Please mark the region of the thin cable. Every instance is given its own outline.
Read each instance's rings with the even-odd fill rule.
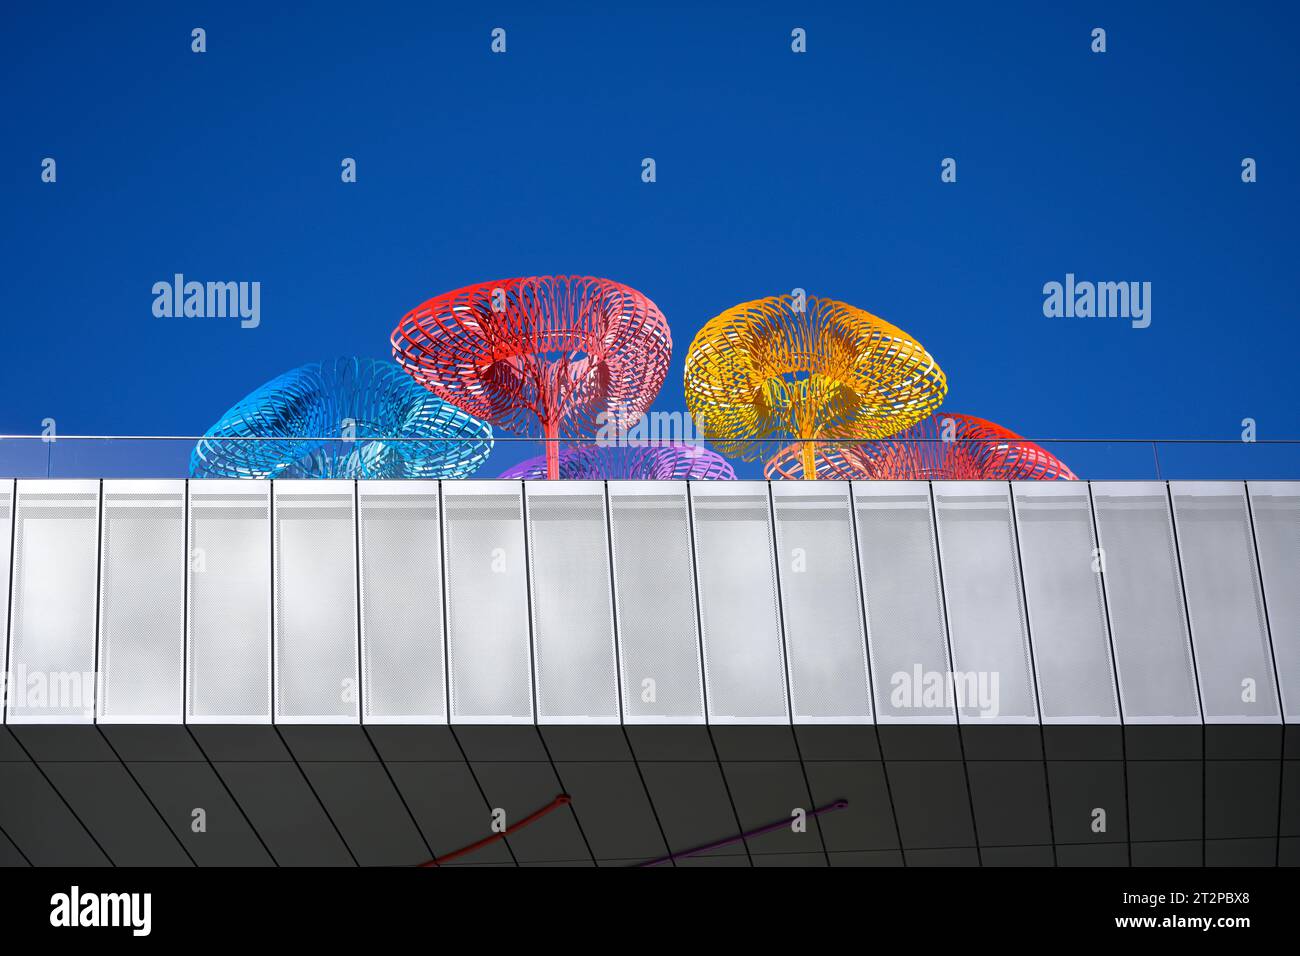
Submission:
[[[439,867],[450,861],[469,854],[498,841],[540,819],[555,810],[572,802],[572,798],[567,794],[559,794],[548,804],[502,831],[491,835],[443,856],[432,859],[418,865],[420,867]]]
[[[785,828],[790,825],[790,819],[783,819],[754,830],[743,832],[732,837],[699,846],[692,849],[676,853],[671,853],[666,856],[640,864],[639,868],[652,867],[717,849]],[[841,799],[808,812],[806,816],[810,818],[849,807],[846,799]]]

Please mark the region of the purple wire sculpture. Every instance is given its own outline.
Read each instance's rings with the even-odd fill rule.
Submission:
[[[733,467],[719,455],[701,446],[678,443],[651,443],[644,445],[591,445],[561,449],[559,453],[559,479],[681,480],[686,479],[735,480]],[[504,479],[529,480],[545,479],[547,475],[547,457],[543,455],[528,459],[506,470],[500,477]]]

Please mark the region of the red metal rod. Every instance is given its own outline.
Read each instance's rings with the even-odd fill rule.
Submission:
[[[418,867],[438,867],[450,861],[469,854],[500,840],[543,817],[562,806],[568,805],[573,801],[568,794],[559,794],[551,802],[500,832],[494,834],[440,857],[421,863]]]

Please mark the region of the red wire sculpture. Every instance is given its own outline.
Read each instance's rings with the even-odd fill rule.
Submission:
[[[817,476],[844,479],[909,479],[1078,480],[1072,470],[1051,453],[1002,426],[971,416],[940,412],[889,438],[859,443],[827,443],[817,448]],[[803,478],[804,446],[797,444],[782,449],[766,464],[765,473],[769,478]]]
[[[471,285],[430,299],[405,315],[391,336],[395,358],[413,378],[440,398],[481,419],[519,434],[534,435],[538,425],[546,445],[547,478],[559,478],[559,437],[588,437],[603,425],[629,429],[649,407],[662,384],[672,352],[668,322],[654,303],[633,288],[602,278],[549,276],[508,279]]]

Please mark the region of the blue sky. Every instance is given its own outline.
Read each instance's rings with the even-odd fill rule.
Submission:
[[[199,434],[240,397],[287,368],[342,353],[385,357],[396,320],[426,297],[467,283],[519,274],[584,273],[620,279],[652,297],[672,322],[675,360],[655,408],[682,408],[682,360],[697,328],[730,304],[796,288],[860,305],[912,333],[934,353],[951,382],[945,409],[987,417],[1029,436],[1239,438],[1242,418],[1255,418],[1260,438],[1300,438],[1294,406],[1300,66],[1294,54],[1295,7],[1282,4],[655,4],[620,10],[516,3],[445,11],[436,4],[135,3],[115,9],[85,4],[13,7],[0,40],[5,135],[0,150],[0,285],[6,310],[0,357],[0,432],[34,434],[51,417],[62,434]],[[151,285],[178,272],[195,279],[260,281],[261,323],[153,317]],[[1141,330],[1120,319],[1044,318],[1042,285],[1070,272],[1082,279],[1152,283],[1152,325]],[[1231,446],[1210,451],[1161,450],[1167,469],[1181,476],[1300,473],[1300,455]],[[1084,477],[1145,477],[1152,473],[1149,448],[1057,449]],[[494,475],[520,456],[502,448],[483,472]],[[492,28],[507,29],[507,54],[489,52]],[[357,159],[358,182],[340,182],[341,158]],[[792,28],[807,29],[807,54],[790,52]],[[957,159],[957,183],[940,183],[942,158]],[[1258,183],[1241,182],[1242,157],[1257,159]],[[1107,53],[1090,52],[1090,30],[1107,29]],[[190,30],[206,28],[208,52],[191,53]],[[40,182],[42,158],[57,159],[57,183]],[[657,183],[641,182],[642,158],[656,159]],[[10,442],[0,470],[19,470]]]

